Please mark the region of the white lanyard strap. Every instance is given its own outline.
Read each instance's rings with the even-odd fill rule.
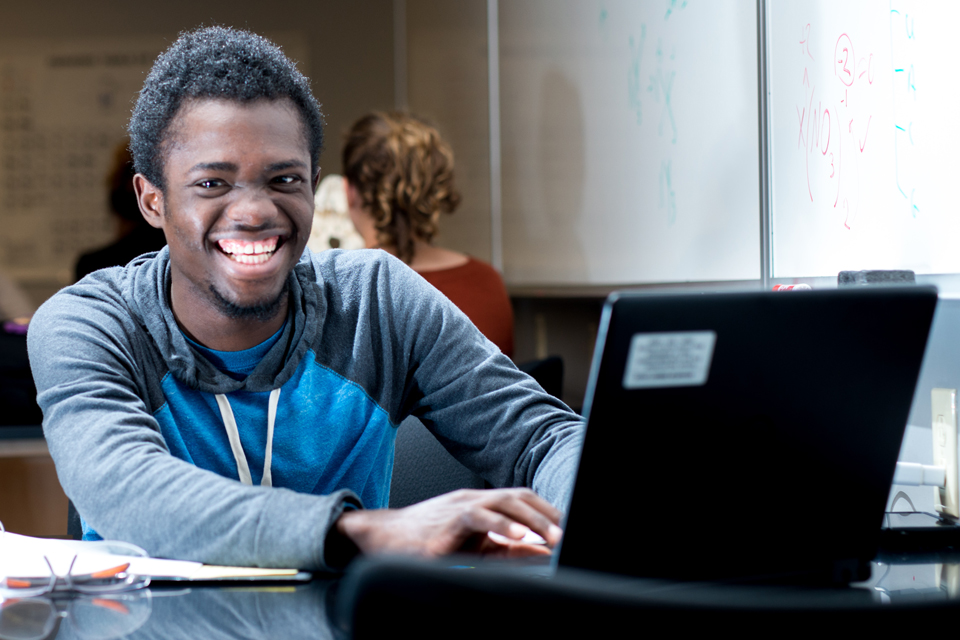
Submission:
[[[247,461],[240,440],[239,433],[235,417],[229,402],[224,394],[216,394],[216,399],[227,434],[231,449],[237,465],[240,482],[247,485],[252,485],[252,480]],[[272,486],[272,442],[279,397],[281,389],[277,388],[271,392],[268,404],[268,419],[264,466],[261,482],[261,486]]]

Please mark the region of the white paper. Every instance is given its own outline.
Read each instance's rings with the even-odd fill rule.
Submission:
[[[70,568],[70,563],[76,557],[71,573],[75,575],[83,575],[116,567],[129,562],[126,572],[156,579],[210,580],[237,578],[261,578],[290,577],[300,573],[295,569],[282,569],[239,567],[224,567],[196,562],[109,553],[110,545],[133,546],[109,541],[94,542],[37,538],[5,532],[0,535],[0,579],[7,577],[37,577],[49,575],[49,569],[43,556],[47,556],[57,576],[65,576]]]
[[[97,543],[67,540],[37,538],[6,532],[0,535],[0,579],[7,576],[20,577],[35,577],[49,575],[49,569],[44,557],[48,558],[57,576],[66,575],[75,556],[72,575],[82,575],[104,570],[128,563],[127,573],[157,577],[189,578],[200,570],[202,563],[113,554],[105,552],[105,546]]]

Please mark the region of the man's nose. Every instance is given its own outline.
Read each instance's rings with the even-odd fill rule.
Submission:
[[[226,216],[237,225],[253,228],[271,227],[279,213],[277,205],[263,188],[239,186],[234,188],[231,201],[226,209]]]

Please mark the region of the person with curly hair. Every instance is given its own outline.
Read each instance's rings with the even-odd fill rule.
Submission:
[[[136,172],[134,184],[141,215],[166,236],[167,247],[122,266],[99,270],[57,293],[35,314],[27,339],[46,439],[63,487],[81,517],[84,539],[103,537],[133,542],[154,555],[216,564],[340,569],[357,553],[443,554],[465,550],[514,555],[548,552],[522,539],[533,530],[553,546],[560,540],[560,511],[572,487],[583,421],[522,373],[449,301],[397,259],[383,251],[308,251],[323,134],[321,113],[307,80],[274,44],[250,32],[214,27],[185,33],[159,57],[144,84],[128,127]],[[500,489],[452,492],[402,509],[387,509],[397,427],[408,415],[420,418],[460,461]]]
[[[513,311],[502,278],[492,266],[465,254],[435,246],[433,240],[437,234],[440,216],[454,212],[462,199],[454,184],[454,159],[452,150],[436,129],[418,118],[408,114],[375,112],[362,117],[350,128],[342,154],[348,206],[353,223],[369,248],[380,248],[400,258],[452,301],[507,356],[513,356]]]
[[[118,222],[118,238],[110,244],[83,254],[79,257],[75,265],[75,282],[96,270],[113,266],[122,266],[144,253],[160,250],[166,244],[162,231],[149,225],[141,214],[133,184],[134,170],[132,157],[129,150],[129,140],[125,139],[115,148],[112,166],[107,179],[108,197],[111,212]]]

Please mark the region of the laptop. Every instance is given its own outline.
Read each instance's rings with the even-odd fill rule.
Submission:
[[[616,292],[605,303],[585,401],[586,435],[557,561],[559,568],[573,567],[670,580],[768,579],[841,583],[867,579],[878,545],[884,511],[937,300],[936,289],[926,287],[881,287],[812,291],[649,295]]]

